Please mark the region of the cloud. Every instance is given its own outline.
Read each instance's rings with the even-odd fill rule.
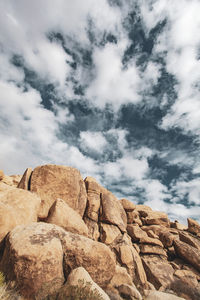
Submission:
[[[80,142],[81,148],[85,149],[86,151],[89,150],[94,151],[99,153],[103,152],[106,146],[107,146],[107,142],[105,137],[104,137],[102,133],[98,132],[91,132],[87,131],[85,132],[81,132],[80,135]]]

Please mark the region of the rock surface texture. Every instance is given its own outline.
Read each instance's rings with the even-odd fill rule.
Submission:
[[[155,299],[171,299],[200,300],[200,224],[195,220],[188,218],[188,226],[181,224],[177,221],[171,222],[164,212],[153,211],[149,206],[136,204],[124,198],[119,200],[109,191],[103,187],[93,178],[88,176],[83,180],[79,171],[72,167],[52,165],[37,166],[33,171],[28,167],[23,176],[17,175],[7,176],[0,170],[0,271],[4,273],[6,280],[13,281],[24,300],[39,300],[48,299],[49,295],[58,300],[65,286],[79,286],[81,279],[90,282],[91,287],[99,292],[101,299]]]

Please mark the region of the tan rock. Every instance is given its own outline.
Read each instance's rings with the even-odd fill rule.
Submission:
[[[179,232],[179,236],[181,241],[187,243],[187,244],[192,246],[196,248],[200,251],[200,240],[194,237],[188,233],[186,232]]]
[[[148,236],[152,238],[158,239],[160,237],[151,230],[148,230],[147,233]]]
[[[146,216],[146,212],[152,211],[152,210],[149,206],[143,205],[136,205],[135,210],[138,211],[141,217],[145,217]]]
[[[102,209],[100,217],[100,219],[103,223],[107,223],[115,225],[119,227],[119,228],[122,232],[126,232],[127,220],[126,214],[124,209],[119,200],[111,193],[103,193],[102,196],[101,205],[102,205],[101,209]]]
[[[131,285],[131,286],[127,284],[122,284],[122,285],[118,287],[118,290],[120,294],[123,298],[127,299],[128,296],[128,299],[133,300],[137,299],[138,300],[142,300],[142,297],[140,293],[136,288],[135,286]]]
[[[16,189],[14,188],[16,187],[12,186],[6,184],[2,181],[0,181],[0,196],[1,194],[1,193],[12,189]]]
[[[64,253],[64,261],[63,263],[66,276],[70,273],[71,270],[76,268],[81,267],[85,268],[95,282],[102,287],[104,287],[109,283],[115,272],[116,263],[114,255],[109,248],[109,247],[102,243],[94,241],[90,239],[83,236],[74,234],[69,232],[65,232],[65,234],[62,238],[62,245]]]
[[[112,287],[117,287],[123,284],[133,285],[131,284],[133,284],[132,280],[130,276],[127,272],[126,268],[122,267],[121,267],[117,265],[115,271],[114,275],[111,280],[110,285],[114,286]]]
[[[40,166],[34,169],[31,178],[30,191],[37,193],[41,197],[42,201],[42,217],[46,218],[48,214],[50,208],[56,199],[59,198],[63,199],[69,206],[75,210],[82,216],[83,216],[86,206],[87,196],[84,182],[78,170],[74,168],[65,166],[49,165],[43,165],[45,166]]]
[[[47,223],[49,223],[57,225],[70,232],[83,235],[88,236],[88,229],[86,225],[79,214],[79,213],[74,210],[65,202],[61,199],[57,199],[54,203],[50,209],[49,214],[46,220]]]
[[[197,277],[191,270],[177,270],[174,272],[174,276],[175,276],[184,280],[186,284],[190,282],[190,284],[194,286],[195,287],[199,286],[198,285],[198,282]]]
[[[144,255],[146,256],[142,256],[142,260],[147,277],[148,281],[152,283],[155,287],[157,289],[158,289],[162,286],[166,286],[166,285],[170,284],[173,279],[173,275],[174,271],[171,265],[164,259],[158,256],[152,255]]]
[[[144,299],[147,300],[184,300],[186,299],[177,296],[170,293],[166,293],[158,291],[147,291],[148,294],[146,298]]]
[[[126,212],[127,216],[127,223],[130,224],[139,224],[137,225],[142,226],[142,221],[140,219],[139,212],[137,211],[132,211],[130,212],[128,211]]]
[[[155,245],[147,244],[140,244],[140,253],[145,254],[153,254],[165,256],[167,257],[167,255],[164,249],[159,246]]]
[[[37,220],[41,199],[37,196],[28,191],[22,190],[16,188],[12,188],[0,193],[0,241],[5,237],[7,233],[18,225],[24,224],[28,224],[33,222],[37,222]]]
[[[42,299],[60,288],[64,281],[63,266],[63,252],[61,243],[59,239],[59,234],[65,234],[64,230],[52,224],[38,223],[33,223],[27,226],[22,225],[18,226],[9,233],[7,238],[4,252],[0,268],[6,276],[7,280],[16,281],[19,292],[27,299]]]
[[[187,219],[188,223],[188,231],[195,234],[200,234],[200,225],[197,221],[190,218]]]
[[[170,227],[180,230],[187,230],[187,226],[178,222],[176,219],[175,221],[170,223]]]
[[[142,216],[145,216],[142,219],[143,223],[147,225],[162,225],[166,227],[170,227],[170,222],[168,218],[167,214],[161,212],[153,211],[146,211],[144,215],[144,212]]]
[[[2,180],[4,176],[4,173],[1,169],[0,171],[0,182]]]
[[[16,187],[17,187],[22,177],[22,175],[10,175],[10,177],[12,180],[12,185]]]
[[[33,170],[31,169],[33,168],[27,168],[24,173],[20,181],[17,186],[17,188],[26,189],[24,190],[29,190],[30,180],[31,175]]]
[[[144,243],[149,244],[157,245],[161,247],[163,247],[163,244],[157,239],[152,238],[148,237],[147,233],[140,228],[140,227],[136,225],[130,224],[131,225],[127,225],[127,231],[128,233],[131,237],[134,242]]]
[[[89,274],[83,267],[80,267],[73,270],[72,270],[67,279],[67,284],[71,286],[80,286],[81,288],[81,281],[85,284],[89,284],[90,286],[90,290],[94,292],[97,292],[98,294],[102,299],[103,300],[110,300],[109,296],[94,282]]]
[[[148,231],[150,231],[150,230],[154,232],[154,235],[155,233],[158,237],[159,236],[161,232],[166,231],[164,232],[169,232],[169,229],[164,226],[160,225],[150,225],[146,226],[143,226],[141,227],[143,231],[146,231],[148,235]]]
[[[86,217],[84,217],[84,221],[88,229],[88,237],[93,240],[98,241],[100,236],[99,227],[98,223]]]
[[[124,198],[120,200],[120,204],[121,203],[123,207],[126,212],[132,212],[136,207],[136,205],[132,202]]]
[[[167,248],[172,246],[173,244],[173,240],[174,242],[175,237],[174,235],[167,231],[162,231],[164,232],[160,232],[159,237],[163,245]]]
[[[197,249],[183,242],[178,240],[174,240],[174,247],[178,257],[182,258],[184,260],[189,263],[193,266],[199,271],[200,271],[200,251]]]
[[[98,222],[98,218],[100,206],[100,198],[101,186],[97,183],[95,179],[91,177],[86,177],[84,181],[85,181],[86,188],[87,192],[87,197],[88,201],[87,204],[86,211],[85,215],[92,220]]]
[[[109,244],[113,243],[115,239],[119,237],[121,234],[121,232],[117,226],[103,223],[100,223],[100,241],[106,244]]]

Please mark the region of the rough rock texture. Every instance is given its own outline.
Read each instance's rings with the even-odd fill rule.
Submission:
[[[84,221],[87,226],[88,230],[88,237],[92,239],[93,240],[98,241],[99,239],[100,234],[99,231],[99,227],[98,223],[86,217],[84,217]]]
[[[72,286],[78,286],[80,285],[80,281],[83,281],[85,284],[88,283],[90,284],[90,289],[95,292],[96,290],[102,298],[102,300],[110,300],[109,296],[94,282],[89,274],[83,267],[80,267],[73,270],[72,270],[67,279],[67,284],[71,285]]]
[[[106,244],[110,244],[114,242],[120,235],[121,237],[121,232],[117,226],[103,223],[100,223],[100,241]]]
[[[7,189],[3,192],[0,193],[0,241],[5,237],[7,233],[18,225],[24,224],[28,224],[33,222],[37,222],[37,219],[39,211],[41,200],[37,195],[35,195],[28,191],[22,190],[15,188],[10,188],[12,189]]]
[[[188,223],[188,231],[195,234],[200,234],[200,224],[196,221],[190,218],[187,219]]]
[[[30,178],[33,170],[31,169],[33,168],[27,168],[24,173],[20,181],[17,186],[17,188],[26,189],[24,190],[29,190]]]
[[[111,281],[110,284],[111,286],[116,287],[121,286],[119,285],[125,284],[132,285],[133,283],[131,276],[129,275],[126,269],[127,268],[121,267],[117,265],[116,267],[114,276],[113,276]]]
[[[57,199],[53,204],[51,208],[50,209],[49,214],[46,220],[44,220],[48,223],[55,224],[61,227],[67,231],[68,231],[82,235],[88,236],[88,229],[86,225],[79,214],[74,210],[65,202],[61,199]]]
[[[4,176],[4,173],[1,169],[0,171],[0,180],[2,180]]]
[[[112,278],[114,274],[116,265],[115,259],[113,254],[107,246],[102,243],[96,242],[86,237],[68,232],[66,232],[62,240],[63,249],[64,253],[64,266],[65,274],[69,274],[69,272],[73,269],[81,266],[85,268],[95,282],[102,287],[106,286]]]
[[[138,300],[142,300],[142,297],[138,290],[137,290],[135,286],[131,285],[131,286],[127,284],[122,284],[122,285],[118,287],[118,292],[119,290],[120,295],[126,299],[127,299],[128,296],[128,299],[134,300],[136,299]]]
[[[120,204],[121,203],[123,207],[126,212],[130,212],[134,210],[136,207],[136,205],[132,202],[124,198],[120,200]]]
[[[165,213],[152,211],[147,211],[147,212],[142,214],[143,218],[143,223],[147,225],[162,225],[168,227],[170,226],[170,222],[167,215]]]
[[[173,275],[174,271],[171,265],[164,259],[154,255],[146,255],[142,257],[142,261],[146,272],[148,281],[152,283],[155,287],[157,289],[159,289],[162,285],[164,286],[171,283],[173,280]]]
[[[7,280],[15,280],[18,288],[21,294],[29,299],[34,299],[35,295],[38,299],[42,299],[49,294],[52,293],[61,287],[64,281],[63,266],[63,251],[61,242],[59,238],[59,234],[64,234],[64,231],[60,228],[54,225],[41,223],[33,223],[27,226],[22,225],[18,226],[10,232],[7,238],[5,249],[1,263],[0,268],[6,276]]]
[[[96,222],[98,222],[98,218],[100,206],[100,198],[101,188],[94,178],[90,177],[86,177],[84,181],[85,181],[86,188],[87,192],[87,201],[88,199],[86,211],[85,213],[87,217]]]
[[[87,196],[84,182],[78,170],[74,168],[65,166],[49,165],[41,166],[34,169],[31,177],[30,190],[40,196],[42,200],[42,204],[43,218],[47,217],[49,210],[55,200],[59,198],[63,199],[69,206],[75,210],[82,216],[83,216],[86,206]]]
[[[194,247],[187,244],[178,240],[175,240],[174,243],[174,247],[178,257],[182,258],[184,260],[189,263],[193,266],[199,271],[200,271],[200,251]]]
[[[122,205],[118,199],[112,194],[109,192],[105,193],[103,193],[102,196],[101,203],[102,207],[100,219],[103,222],[111,224],[118,226],[118,227],[122,232],[126,232],[127,220],[126,214],[124,209]]]

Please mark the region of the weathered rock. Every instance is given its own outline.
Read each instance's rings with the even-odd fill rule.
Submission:
[[[153,231],[155,235],[156,234],[157,236],[161,235],[159,234],[164,231],[165,232],[169,232],[169,229],[164,226],[160,225],[151,225],[147,226],[142,226],[141,228],[142,230],[147,232],[147,235],[149,231]]]
[[[128,211],[126,212],[127,216],[127,223],[130,224],[139,224],[137,225],[142,226],[142,222],[140,218],[139,213],[138,211]]]
[[[122,285],[118,287],[119,292],[122,297],[126,299],[127,299],[128,296],[128,299],[133,300],[142,300],[142,297],[140,293],[136,288],[135,286],[131,285],[131,286],[127,284],[122,284]]]
[[[82,216],[83,216],[86,206],[87,196],[84,182],[78,170],[74,168],[65,166],[49,165],[43,165],[45,166],[40,166],[34,169],[31,178],[30,191],[37,193],[41,197],[42,201],[42,217],[46,218],[48,214],[50,208],[56,199],[59,198],[63,199],[69,206],[75,210]]]
[[[172,267],[166,260],[161,258],[161,257],[153,255],[146,255],[142,257],[142,260],[147,277],[148,281],[152,283],[155,287],[157,289],[158,289],[162,286],[164,286],[170,284],[173,279],[173,275],[174,271]]]
[[[31,175],[33,170],[31,169],[33,168],[27,168],[24,173],[20,181],[17,186],[17,188],[26,189],[24,190],[29,190],[30,180]]]
[[[131,225],[127,225],[127,231],[128,233],[131,237],[134,243],[135,242],[150,244],[157,245],[161,247],[163,247],[163,244],[157,239],[152,238],[148,237],[147,233],[140,228],[140,227],[136,225],[130,224]]]
[[[145,254],[153,254],[165,256],[167,257],[167,255],[164,249],[159,246],[155,245],[147,244],[140,244],[140,253]]]
[[[132,202],[124,198],[120,200],[120,204],[121,203],[123,207],[126,212],[130,212],[134,210],[136,207],[136,205]]]
[[[127,220],[126,214],[124,209],[119,200],[112,194],[107,192],[106,194],[106,192],[102,194],[102,199],[101,201],[102,209],[100,217],[100,219],[102,222],[112,224],[118,226],[119,228],[122,232],[126,232]]]
[[[80,267],[73,270],[72,270],[67,279],[67,284],[69,284],[71,286],[81,286],[80,282],[82,281],[85,284],[89,284],[90,286],[90,290],[94,292],[97,292],[98,294],[102,299],[103,300],[108,300],[110,299],[108,295],[94,282],[89,274],[83,267]]]
[[[152,210],[149,206],[143,205],[136,205],[135,210],[139,212],[140,216],[142,217],[146,216],[146,212],[150,212],[149,211],[151,212]]]
[[[162,225],[166,227],[170,227],[170,222],[167,215],[165,213],[154,211],[147,211],[141,215],[144,217],[142,219],[143,223],[147,225]]]
[[[65,234],[65,231],[55,225],[42,223],[33,223],[27,226],[22,225],[18,226],[9,233],[6,242],[5,250],[2,259],[0,268],[6,276],[6,280],[16,280],[17,288],[24,297],[30,299],[44,299],[45,296],[54,292],[60,288],[64,281],[63,266],[63,252],[61,242],[59,238],[60,234]]]
[[[187,226],[178,222],[176,219],[174,222],[170,222],[170,227],[173,228],[180,230],[187,230]]]
[[[111,285],[114,287],[117,287],[123,284],[133,285],[131,284],[133,284],[132,280],[130,276],[127,272],[126,268],[122,267],[121,267],[117,265],[115,271],[114,276],[113,276],[111,281],[110,284]]]
[[[152,231],[153,230],[148,230],[147,233],[148,236],[152,238],[159,239],[159,236]]]
[[[49,214],[46,220],[44,220],[48,223],[54,224],[59,226],[68,231],[79,234],[83,235],[88,236],[88,229],[86,225],[82,219],[79,213],[74,210],[65,202],[61,199],[57,199],[54,203],[50,209]]]
[[[174,235],[167,231],[162,231],[164,232],[160,232],[159,237],[163,245],[167,248],[172,246],[173,244],[173,240],[174,242],[175,237]]]
[[[174,247],[178,257],[182,258],[184,260],[189,263],[193,266],[199,271],[200,271],[200,251],[197,249],[183,242],[178,240],[174,240]]]
[[[190,218],[187,219],[188,223],[188,231],[195,234],[200,234],[200,225],[197,221]]]
[[[38,196],[31,193],[31,192],[15,188],[12,188],[0,193],[0,241],[5,237],[7,233],[18,225],[24,224],[28,224],[33,222],[37,222],[37,219],[39,211],[41,200]]]
[[[177,270],[174,272],[174,276],[176,276],[178,278],[182,279],[187,284],[189,284],[193,286],[193,287],[197,287],[198,286],[198,282],[197,277],[191,270]]]
[[[4,176],[4,173],[1,169],[0,171],[0,180],[2,180]]]
[[[187,300],[199,300],[200,298],[200,289],[199,285],[200,284],[196,285],[196,281],[190,279],[192,279],[193,278],[186,276],[174,276],[174,281],[173,279],[172,283],[166,288],[172,291],[177,295],[180,297],[182,297]]]
[[[199,239],[193,237],[193,236],[186,232],[179,232],[179,236],[181,241],[187,243],[187,244],[192,246],[196,248],[200,251],[200,240],[197,240]]]
[[[81,266],[85,268],[95,282],[102,287],[105,287],[109,282],[113,276],[115,271],[116,264],[114,255],[111,251],[108,246],[107,246],[102,243],[97,242],[83,236],[74,234],[69,232],[65,232],[65,235],[62,239],[62,243],[64,254],[64,268],[66,276],[70,273],[71,270]]]
[[[148,294],[145,298],[145,300],[184,300],[186,299],[177,296],[170,293],[166,293],[158,291],[147,291],[147,295]]]
[[[88,237],[92,239],[93,240],[98,241],[100,235],[98,223],[86,217],[84,217],[84,221],[88,229]]]
[[[85,215],[92,220],[98,222],[98,218],[100,206],[100,198],[101,186],[97,183],[95,179],[91,177],[86,177],[84,181],[85,181],[86,188],[87,192],[87,200],[88,198],[87,204],[86,211]]]
[[[115,239],[119,237],[121,234],[121,232],[117,226],[103,223],[100,223],[100,241],[106,244],[109,244],[113,243]]]

